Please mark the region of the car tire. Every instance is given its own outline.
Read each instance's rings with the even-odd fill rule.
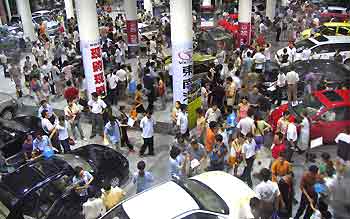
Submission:
[[[14,116],[14,115],[13,111],[9,109],[5,109],[1,114],[1,115],[0,117],[7,120],[11,120]]]

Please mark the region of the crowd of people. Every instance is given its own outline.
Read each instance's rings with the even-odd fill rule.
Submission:
[[[298,73],[294,71],[277,73],[276,97],[266,96],[261,93],[259,85],[259,78],[270,79],[272,73],[267,71],[272,58],[271,43],[265,42],[269,28],[276,28],[276,42],[281,39],[290,41],[279,60],[281,66],[292,65],[295,51],[294,43],[300,31],[310,26],[317,27],[317,11],[311,11],[304,3],[302,9],[307,11],[306,16],[297,16],[300,12],[300,8],[287,8],[280,11],[280,15],[269,23],[269,19],[258,14],[254,16],[256,36],[250,45],[242,45],[234,51],[220,51],[216,54],[217,60],[209,65],[209,73],[202,79],[201,94],[202,107],[197,110],[196,128],[190,131],[186,105],[177,100],[170,114],[173,125],[171,132],[176,136],[169,149],[169,176],[176,179],[194,176],[205,171],[225,171],[240,178],[253,188],[253,167],[256,159],[262,151],[271,149],[272,162],[269,168],[262,168],[257,176],[261,181],[254,189],[258,197],[251,200],[251,206],[258,218],[288,218],[292,217],[293,204],[297,203],[294,190],[296,189],[293,171],[293,153],[306,154],[305,161],[314,163],[314,159],[308,152],[310,145],[310,122],[307,111],[303,111],[301,120],[291,120],[288,111],[278,121],[275,130],[267,121],[270,110],[282,103],[282,92],[287,92],[289,104],[297,105],[297,84],[299,80]],[[160,100],[161,110],[166,109],[167,94],[171,89],[171,77],[163,62],[166,55],[165,49],[170,47],[170,24],[167,16],[150,18],[150,14],[142,14],[138,18],[159,26],[159,33],[148,41],[145,46],[146,63],[138,56],[137,65],[132,68],[127,65],[128,48],[123,36],[122,29],[125,23],[121,15],[113,19],[106,13],[99,9],[99,22],[101,33],[102,53],[108,88],[107,92],[101,95],[97,92],[88,95],[81,62],[75,59],[80,54],[79,35],[76,20],[71,17],[60,29],[58,36],[51,40],[47,35],[44,28],[40,28],[38,41],[34,43],[31,56],[26,57],[22,67],[20,63],[10,63],[6,68],[15,84],[19,98],[24,95],[24,86],[28,91],[28,95],[36,100],[39,106],[38,113],[43,128],[34,134],[30,132],[22,145],[26,160],[52,153],[52,147],[60,153],[68,153],[79,138],[85,142],[87,135],[81,126],[81,116],[83,112],[89,112],[92,126],[90,140],[100,135],[107,145],[117,149],[124,145],[131,154],[136,151],[128,137],[128,126],[140,127],[143,144],[138,152],[140,157],[155,155],[154,144],[154,136],[156,121],[152,116],[153,112],[159,109],[153,103]],[[304,218],[310,218],[314,212],[320,212],[323,218],[331,218],[330,213],[321,193],[315,192],[314,185],[324,185],[325,179],[336,175],[336,169],[329,154],[323,152],[321,165],[312,164],[302,177],[299,188],[302,194],[298,211],[294,214],[297,219],[305,212]],[[76,170],[76,175],[72,182],[78,185],[76,189],[82,199],[82,208],[86,218],[96,218],[116,204],[125,195],[122,191],[107,184],[101,192],[86,192],[94,176],[81,168]],[[146,171],[146,162],[141,160],[137,165],[137,171],[132,179],[138,193],[148,189],[154,181],[153,173]],[[63,115],[56,115],[50,103],[60,100],[63,96],[67,101]],[[122,100],[132,100],[131,108],[118,103]],[[118,115],[113,115],[111,105],[119,106]],[[98,212],[89,207],[93,201],[93,206],[100,206]],[[297,132],[297,123],[302,129]],[[310,58],[305,51],[306,59]],[[22,78],[25,82],[23,87]]]

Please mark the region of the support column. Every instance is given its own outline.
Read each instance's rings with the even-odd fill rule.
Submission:
[[[145,8],[146,12],[150,12],[150,13],[153,17],[153,7],[152,0],[144,0],[144,10]]]
[[[193,62],[192,60],[193,50],[192,17],[192,0],[170,0],[171,31],[172,57],[172,64],[171,68],[173,79],[173,101],[179,101],[184,104],[189,104],[189,93],[192,83]]]
[[[12,17],[11,9],[9,3],[9,1],[8,0],[4,0],[7,14],[8,21],[10,22]]]
[[[128,42],[127,40],[128,46],[128,53],[129,58],[133,58],[136,57],[138,50],[139,46],[138,31],[137,10],[137,7],[136,0],[125,0],[124,3],[124,9],[126,13],[126,18],[127,36]]]
[[[19,15],[20,13],[23,28],[24,36],[24,38],[28,38],[32,41],[35,41],[37,38],[32,20],[32,16],[30,6],[29,0],[16,0],[16,2]]]
[[[7,23],[7,18],[5,8],[3,3],[4,2],[0,0],[0,27],[1,25],[2,27],[3,23]]]
[[[281,0],[281,6],[283,7],[287,7],[289,3],[289,1],[287,0]]]
[[[267,1],[266,4],[266,16],[269,17],[269,18],[272,22],[274,18],[276,13],[276,0],[265,0]]]
[[[72,0],[64,0],[65,6],[65,10],[67,19],[73,18],[75,17],[74,12],[74,8]]]
[[[89,95],[94,92],[96,92],[99,94],[106,94],[106,84],[105,80],[103,63],[102,58],[102,54],[98,24],[97,14],[96,9],[96,0],[75,0],[77,15],[78,26],[80,38],[80,44],[83,58],[84,72],[87,83],[87,90]]]
[[[252,0],[239,0],[238,16],[240,33],[239,34],[239,44],[238,46],[242,44],[249,45],[251,41],[251,32],[252,34],[251,27],[251,16],[252,4]]]

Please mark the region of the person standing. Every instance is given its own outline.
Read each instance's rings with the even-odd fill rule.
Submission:
[[[308,117],[308,113],[305,109],[301,114],[302,118],[302,120],[300,124],[301,129],[300,130],[300,135],[298,141],[298,147],[299,147],[301,151],[306,151],[309,149],[310,137],[310,121]]]
[[[150,188],[151,187],[153,182],[154,182],[154,178],[151,172],[147,171],[145,171],[146,163],[142,160],[137,163],[137,168],[138,170],[135,174],[134,172],[133,180],[133,184],[136,184],[136,193],[140,193]]]
[[[67,152],[71,151],[69,139],[68,128],[67,121],[66,123],[65,118],[64,116],[60,116],[58,120],[59,120],[58,125],[57,123],[56,128],[58,131],[58,139],[62,147],[63,147],[64,153],[69,153]]]
[[[205,118],[208,124],[210,124],[212,122],[218,122],[221,117],[221,112],[216,103],[214,103],[211,108],[208,109],[205,115]]]
[[[252,171],[253,166],[255,158],[256,152],[255,150],[256,146],[255,140],[253,139],[253,135],[250,131],[246,136],[246,140],[242,147],[242,154],[243,162],[245,167],[243,172],[241,176],[241,179],[247,183],[249,187],[252,187],[251,171]]]
[[[38,155],[44,152],[45,148],[50,147],[52,148],[52,144],[51,143],[50,138],[41,131],[37,131],[36,133],[36,137],[33,141],[33,152],[37,155]]]
[[[233,107],[233,106],[235,103],[236,93],[236,89],[237,91],[236,85],[233,81],[232,77],[230,75],[226,80],[226,105],[229,107]]]
[[[75,101],[69,101],[67,106],[65,107],[64,112],[67,119],[71,128],[71,132],[75,140],[76,138],[77,140],[76,132],[76,128],[78,129],[80,136],[81,140],[86,140],[85,136],[80,124],[80,110],[76,103],[73,102]]]
[[[11,64],[11,68],[9,70],[9,74],[11,79],[15,84],[17,97],[19,98],[23,96],[21,80],[22,78],[21,71],[18,65],[16,64]]]
[[[48,101],[44,99],[45,100],[41,100],[40,105],[38,112],[38,117],[42,117],[42,113],[45,109],[48,113],[48,118],[52,125],[53,123],[54,125],[57,116],[56,115],[53,110],[53,108],[49,103],[48,105]]]
[[[88,191],[90,188],[92,181],[93,183],[94,178],[89,172],[85,170],[81,167],[80,166],[76,166],[74,170],[75,175],[74,176],[72,180],[73,185],[75,186],[74,188],[77,194],[79,195],[80,199],[80,203],[81,205],[87,201],[88,197]]]
[[[223,141],[223,137],[221,134],[217,134],[215,137],[215,143],[213,147],[213,150],[209,153],[210,163],[208,169],[209,171],[213,171],[218,170],[224,171],[225,165],[225,157],[227,153],[227,147],[224,143]]]
[[[116,186],[114,187],[112,187],[110,182],[108,182],[103,185],[102,194],[101,198],[106,208],[106,210],[109,210],[115,206],[125,197],[126,193],[120,188]]]
[[[95,92],[94,91],[91,95],[92,99],[88,102],[88,104],[90,108],[92,119],[92,129],[90,139],[94,138],[95,137],[97,132],[99,132],[100,136],[103,136],[103,130],[102,132],[103,126],[103,112],[106,108],[107,106],[103,100],[101,99],[99,99],[98,94]]]
[[[207,128],[206,133],[205,144],[206,150],[208,153],[212,151],[213,147],[213,146],[215,143],[215,137],[218,131],[217,122],[213,121],[212,120],[209,124],[209,128]]]
[[[266,59],[265,55],[264,54],[264,48],[261,48],[259,52],[258,52],[253,56],[253,60],[255,65],[255,72],[259,74],[263,73],[265,65]]]
[[[106,213],[106,208],[100,196],[100,191],[96,192],[89,192],[87,201],[84,204],[83,202],[82,209],[83,209],[82,213],[85,217],[85,219],[96,219],[102,216]]]
[[[125,145],[129,148],[129,152],[134,152],[133,145],[130,143],[127,131],[129,125],[128,124],[129,116],[124,112],[125,106],[120,106],[119,111],[120,115],[119,116],[120,125],[121,133],[121,146],[124,147]]]
[[[251,107],[248,111],[247,116],[239,120],[239,121],[236,127],[238,127],[237,128],[243,136],[247,136],[249,133],[253,133],[255,128],[256,128],[254,123],[255,123],[253,118],[252,120],[252,117],[254,113],[252,108]]]
[[[287,159],[289,162],[293,162],[292,159],[293,154],[295,149],[297,149],[299,153],[300,153],[304,152],[297,146],[297,142],[298,138],[297,128],[293,121],[290,121],[287,127],[286,137],[287,155]]]
[[[0,63],[3,68],[3,72],[5,77],[7,77],[7,57],[4,52],[3,50],[0,54]]]
[[[104,137],[108,140],[111,145],[117,149],[119,148],[119,145],[121,141],[120,130],[120,125],[118,120],[113,116],[112,115],[109,119],[109,122],[105,125],[104,130]]]
[[[127,86],[128,80],[127,73],[124,68],[126,67],[123,65],[122,64],[116,73],[117,79],[118,77],[118,82],[117,86],[118,92],[120,98],[124,98],[125,97],[125,93]]]
[[[153,156],[154,156],[154,127],[156,123],[156,122],[152,117],[152,111],[147,111],[146,115],[144,117],[140,122],[140,127],[142,131],[141,137],[142,135],[144,142],[139,153],[140,156],[143,156],[147,148],[148,148],[148,155]]]
[[[298,105],[297,104],[297,88],[299,80],[299,76],[297,72],[293,71],[288,71],[286,75],[286,82],[288,87],[287,88],[288,98],[288,102],[292,104],[292,106]]]
[[[283,90],[286,84],[286,78],[285,74],[281,71],[280,70],[277,77],[276,86],[276,90],[275,94],[276,94],[274,102],[277,100],[277,106],[280,106],[282,102],[282,98]]]
[[[290,174],[292,174],[292,166],[286,159],[286,155],[284,152],[280,152],[277,159],[272,163],[271,167],[272,177],[272,181],[275,182],[279,182],[280,179],[284,176]]]
[[[117,104],[117,94],[118,76],[117,77],[115,70],[113,73],[109,74],[108,78],[107,78],[109,86],[109,98],[108,98],[111,105],[116,104]]]
[[[188,122],[188,116],[186,112],[187,106],[188,105],[182,104],[180,106],[180,111],[177,116],[177,120],[176,122],[177,128],[180,132],[180,133],[183,138],[184,139],[188,139],[189,135]]]
[[[310,218],[312,214],[316,209],[315,207],[317,203],[317,193],[315,192],[314,185],[317,183],[322,181],[321,177],[318,173],[318,168],[315,164],[309,167],[309,169],[303,175],[300,182],[300,189],[302,193],[300,201],[299,207],[295,216],[294,215],[294,219],[299,219],[303,214],[305,210],[304,218],[305,219],[310,219]]]

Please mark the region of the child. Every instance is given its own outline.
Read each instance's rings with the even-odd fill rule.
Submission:
[[[144,170],[146,166],[144,160],[137,162],[137,166],[138,172],[134,173],[133,182],[137,186],[136,189],[136,193],[139,193],[151,187],[152,183],[154,182],[154,178],[152,174],[149,172]]]

